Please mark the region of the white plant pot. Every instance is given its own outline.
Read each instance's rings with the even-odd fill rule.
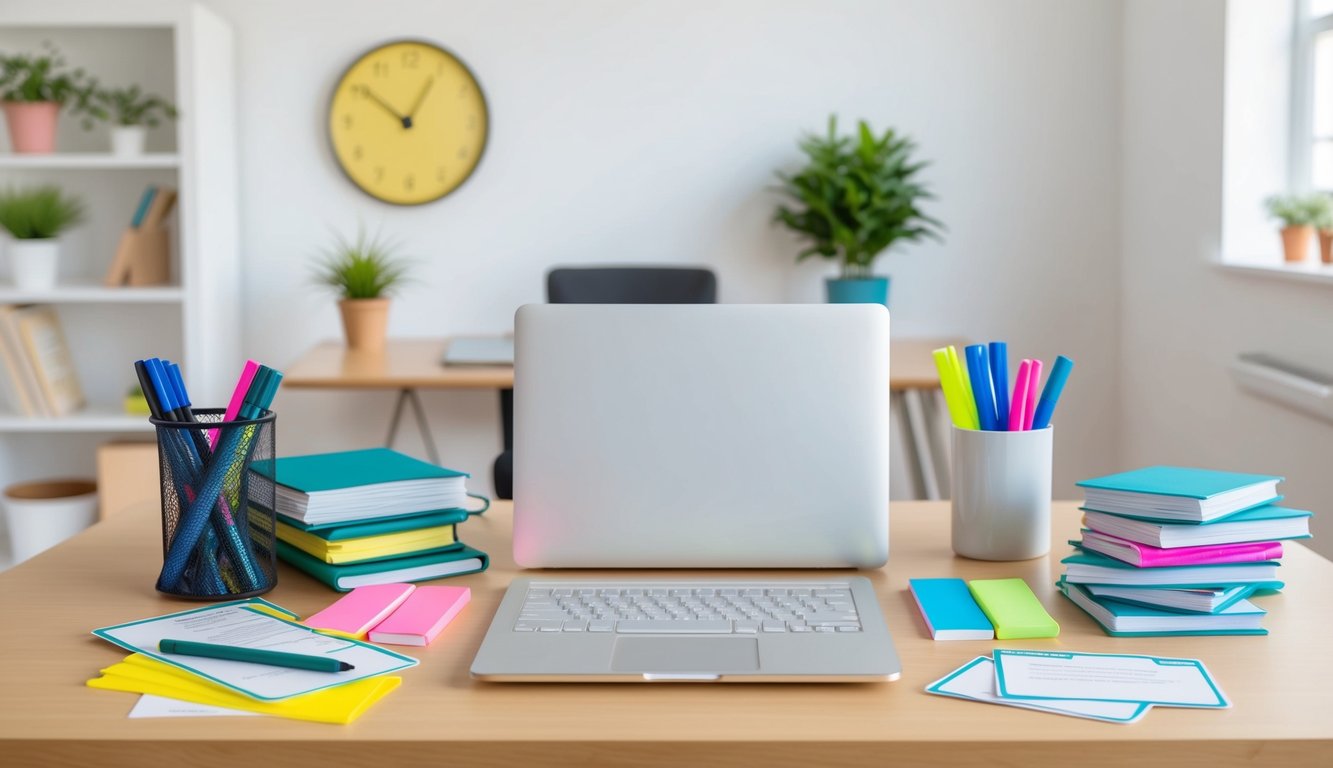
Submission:
[[[12,240],[9,245],[9,261],[15,287],[21,290],[35,291],[48,290],[55,287],[58,271],[59,247],[59,238],[50,239]]]
[[[92,481],[80,480],[55,480],[15,484],[5,489],[3,501],[13,560],[17,564],[69,538],[96,522],[97,502],[96,484]]]
[[[112,153],[117,156],[136,156],[144,154],[146,141],[147,129],[143,126],[119,126],[111,128],[111,139]]]

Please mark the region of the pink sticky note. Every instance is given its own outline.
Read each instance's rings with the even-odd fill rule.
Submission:
[[[413,584],[393,583],[387,584],[357,587],[329,606],[305,619],[302,623],[311,628],[330,630],[358,638],[363,637],[367,631],[381,623],[406,601],[416,588]]]
[[[370,632],[368,637],[371,642],[388,644],[424,646],[431,642],[470,600],[470,589],[465,587],[421,586],[416,589],[401,606]]]

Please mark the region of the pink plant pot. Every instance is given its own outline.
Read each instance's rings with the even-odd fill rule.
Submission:
[[[52,153],[55,149],[56,129],[60,106],[57,102],[4,102],[3,107],[12,147],[15,153],[28,154]]]

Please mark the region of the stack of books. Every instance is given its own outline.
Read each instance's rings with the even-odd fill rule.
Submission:
[[[0,356],[5,374],[0,380],[0,387],[11,412],[30,417],[57,417],[69,415],[85,406],[85,399],[59,318],[54,308],[48,305],[2,305],[0,309]]]
[[[1058,584],[1064,595],[1097,620],[1108,634],[1119,636],[1266,634],[1260,623],[1265,612],[1247,598],[1283,588],[1280,567],[1284,540],[1310,537],[1309,512],[1277,506],[1279,477],[1188,468],[1156,466],[1080,482],[1085,491],[1083,538],[1070,542],[1078,552],[1064,559],[1065,571]]]
[[[467,519],[465,473],[439,467],[385,448],[280,458],[254,470],[276,483],[278,558],[336,590],[347,591],[361,586],[420,581],[481,571],[488,566],[488,555],[459,541],[456,527]],[[262,521],[265,516],[255,515],[251,520]]]

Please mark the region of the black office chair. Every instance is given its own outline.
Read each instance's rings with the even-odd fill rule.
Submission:
[[[717,283],[715,274],[707,268],[627,267],[603,267],[569,268],[552,269],[547,276],[547,295],[549,303],[606,304],[699,304],[716,303]],[[500,394],[504,451],[494,462],[493,477],[496,498],[513,499],[513,390],[502,390]]]

